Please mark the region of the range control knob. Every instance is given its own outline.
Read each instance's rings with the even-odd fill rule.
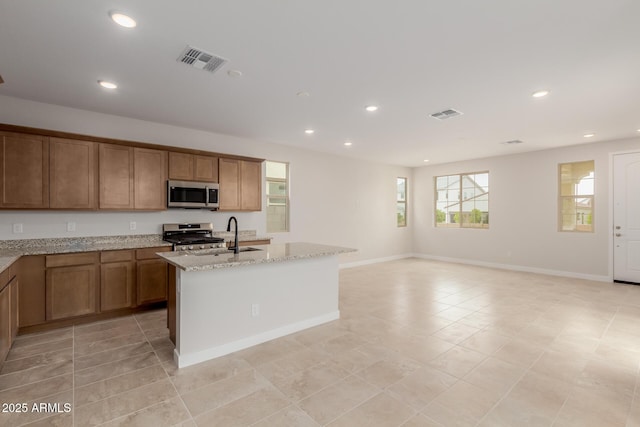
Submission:
[[[194,249],[193,245],[189,245],[188,248],[189,250],[193,250]]]
[[[200,249],[205,249],[205,245],[200,245]]]

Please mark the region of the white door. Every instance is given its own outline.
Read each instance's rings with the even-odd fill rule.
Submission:
[[[613,232],[614,252],[614,280],[628,282],[640,283],[640,152],[636,153],[614,155],[613,164],[613,176],[614,228]]]

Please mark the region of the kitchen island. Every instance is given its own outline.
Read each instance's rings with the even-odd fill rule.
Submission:
[[[356,251],[354,249],[308,243],[287,243],[255,246],[238,254],[217,250],[196,251],[186,254],[179,252],[157,253],[170,264],[170,281],[168,315],[171,336],[175,344],[174,359],[180,368],[221,356],[339,318],[338,299],[338,254]]]

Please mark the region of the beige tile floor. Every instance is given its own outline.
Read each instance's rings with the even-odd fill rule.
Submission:
[[[172,362],[172,347],[167,337],[164,310],[108,321],[19,337],[0,373],[0,404],[27,403],[27,413],[0,413],[0,425],[67,426],[285,426],[521,426],[640,427],[640,286],[611,284],[412,259],[341,270],[340,320],[208,362],[178,370]],[[33,403],[71,404],[71,413],[32,412]]]

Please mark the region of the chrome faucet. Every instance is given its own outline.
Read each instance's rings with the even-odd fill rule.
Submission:
[[[233,249],[234,253],[235,254],[239,254],[238,235],[238,227],[237,220],[235,216],[233,216],[229,218],[229,219],[227,227],[227,232],[231,232],[231,225],[232,219],[235,223],[234,244],[233,246],[229,247],[229,250]]]

